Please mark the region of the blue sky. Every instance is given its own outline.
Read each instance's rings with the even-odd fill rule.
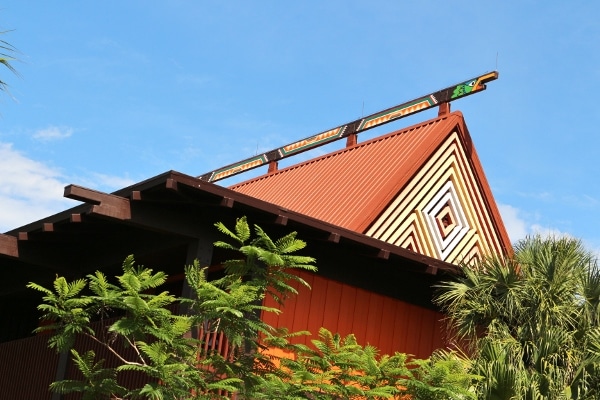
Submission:
[[[0,77],[10,85],[10,95],[0,95],[0,231],[6,231],[77,204],[62,198],[63,186],[73,183],[104,191],[112,191],[172,169],[195,176],[220,167],[496,69],[501,78],[489,84],[486,91],[452,103],[452,109],[462,111],[512,240],[537,232],[558,232],[582,238],[591,249],[600,249],[600,150],[600,118],[596,97],[600,90],[600,3],[592,1],[521,1],[495,2],[469,1],[258,1],[150,1],[60,2],[8,0],[0,8],[0,29],[8,32],[1,37],[19,49],[18,78],[2,68]],[[434,109],[359,135],[359,141],[436,116]],[[294,163],[336,148],[332,146],[290,159]]]

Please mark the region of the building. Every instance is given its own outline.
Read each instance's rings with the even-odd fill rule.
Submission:
[[[510,243],[461,112],[450,112],[448,102],[439,102],[438,117],[358,144],[354,133],[348,135],[346,148],[281,170],[265,155],[270,167],[267,174],[226,188],[199,178],[170,171],[110,194],[72,185],[65,187],[65,196],[83,202],[78,206],[0,235],[0,265],[5,275],[0,284],[2,330],[0,334],[0,386],[8,399],[52,398],[46,388],[53,380],[70,378],[75,371],[67,358],[47,350],[45,336],[31,336],[31,331],[39,324],[36,308],[41,298],[24,287],[30,281],[49,286],[57,273],[75,279],[101,268],[106,274],[117,273],[126,255],[134,254],[138,263],[170,273],[169,291],[181,295],[183,288],[182,267],[197,258],[204,265],[218,265],[225,256],[211,244],[220,238],[213,226],[218,220],[230,226],[243,215],[275,237],[295,230],[308,244],[306,253],[317,258],[318,274],[302,273],[313,289],[286,303],[282,316],[265,316],[272,325],[316,332],[322,326],[342,334],[355,333],[359,342],[373,344],[384,352],[401,351],[423,358],[445,343],[441,315],[431,303],[432,285],[459,262],[467,262],[484,254],[510,252]]]

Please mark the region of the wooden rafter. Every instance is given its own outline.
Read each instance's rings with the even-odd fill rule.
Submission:
[[[65,188],[64,197],[84,202],[93,205],[91,213],[105,216],[123,220],[131,219],[131,215],[130,200],[126,198],[101,192],[87,188],[75,185],[69,185]]]

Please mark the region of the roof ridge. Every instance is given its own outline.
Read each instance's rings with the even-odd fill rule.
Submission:
[[[282,174],[295,169],[318,162],[322,160],[337,156],[346,152],[353,151],[380,141],[390,139],[398,135],[422,128],[424,126],[434,124],[446,119],[457,118],[464,119],[462,112],[458,110],[446,114],[440,115],[431,119],[419,122],[415,124],[374,137],[362,142],[333,151],[319,156],[290,165],[280,169],[263,174],[229,186],[228,187],[232,189],[238,188],[250,183],[258,181]]]

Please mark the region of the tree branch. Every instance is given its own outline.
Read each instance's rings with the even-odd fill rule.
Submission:
[[[142,356],[134,342],[130,341],[130,339],[126,336],[124,336],[124,337],[132,348],[133,348],[138,356],[138,357],[142,362],[145,367],[147,364]]]
[[[128,365],[144,366],[148,366],[145,362],[142,364],[136,362],[130,361],[129,361],[124,358],[116,351],[109,345],[99,340],[94,336],[88,333],[84,332],[82,332],[84,335],[103,346],[116,356],[119,360]]]

